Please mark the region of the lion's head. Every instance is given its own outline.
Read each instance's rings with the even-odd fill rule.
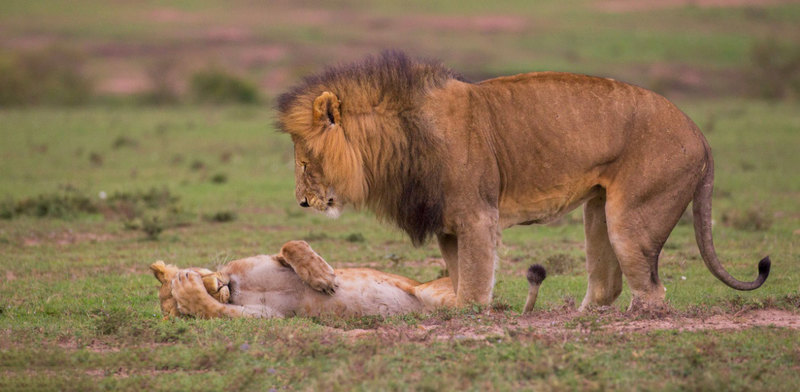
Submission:
[[[162,285],[159,290],[159,298],[163,316],[174,317],[181,315],[177,308],[177,303],[172,294],[172,280],[181,269],[173,265],[165,263],[159,260],[149,266],[156,278]],[[222,303],[227,303],[230,299],[229,277],[222,273],[213,271],[203,268],[188,268],[200,274],[202,278],[203,284],[207,291],[213,298]]]
[[[299,124],[300,131],[292,135],[295,145],[295,162],[296,198],[301,207],[311,207],[332,217],[337,217],[345,204],[361,204],[365,198],[366,186],[360,152],[347,140],[339,109],[339,100],[333,93],[325,91],[315,98],[312,105],[310,122]],[[287,118],[287,123],[292,121]]]
[[[344,205],[367,206],[380,217],[388,218],[409,234],[415,244],[420,244],[440,229],[443,200],[441,189],[441,142],[425,130],[429,125],[420,112],[419,105],[426,92],[460,76],[438,63],[414,60],[401,53],[385,52],[379,58],[370,57],[353,64],[330,68],[318,75],[310,77],[278,99],[278,128],[291,135],[295,149],[296,199],[301,206],[314,208],[331,216],[337,216]]]

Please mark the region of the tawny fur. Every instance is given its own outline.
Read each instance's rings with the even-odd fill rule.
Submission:
[[[711,236],[711,195],[714,168],[710,147],[695,124],[669,101],[654,92],[613,80],[566,73],[538,72],[469,83],[440,64],[413,60],[400,53],[388,53],[347,66],[333,68],[310,78],[279,98],[279,125],[295,142],[297,200],[301,204],[336,216],[344,205],[366,206],[406,231],[416,245],[433,235],[437,238],[460,304],[490,302],[501,229],[515,225],[548,222],[583,204],[589,284],[581,307],[610,304],[621,294],[623,274],[632,290],[632,304],[662,304],[666,292],[658,276],[658,258],[664,243],[690,201],[694,201],[695,231],[701,254],[709,270],[724,283],[739,290],[751,290],[763,284],[769,272],[769,258],[760,261],[758,278],[751,282],[740,282],[727,273],[717,258]]]
[[[230,298],[226,304],[209,295],[209,289],[203,283],[202,272],[195,269],[182,269],[159,262],[152,264],[151,269],[162,284],[159,293],[162,310],[165,316],[189,315],[202,318],[237,317],[279,317],[333,315],[340,316],[388,315],[420,311],[427,311],[444,306],[454,306],[456,298],[449,278],[441,278],[424,284],[401,276],[364,268],[354,268],[334,270],[304,241],[292,241],[285,244],[278,255],[262,255],[233,261],[217,270],[218,275],[229,280]]]

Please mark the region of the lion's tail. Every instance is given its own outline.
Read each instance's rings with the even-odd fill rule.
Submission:
[[[706,145],[707,168],[703,178],[695,191],[693,201],[693,209],[695,236],[702,257],[707,267],[713,275],[731,288],[744,291],[757,289],[765,282],[770,272],[771,262],[769,256],[763,258],[758,264],[758,276],[754,281],[748,282],[739,281],[728,273],[720,263],[717,257],[713,243],[711,215],[714,172],[713,159],[711,155],[710,148]]]
[[[529,283],[529,293],[524,307],[523,314],[528,314],[532,312],[538,296],[538,290],[546,276],[546,271],[544,267],[538,264],[534,264],[529,267],[526,276]]]

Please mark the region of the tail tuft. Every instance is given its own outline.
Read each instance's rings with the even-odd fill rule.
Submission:
[[[771,265],[771,261],[769,257],[770,256],[767,256],[761,260],[760,261],[758,265],[759,277],[763,276],[763,280],[766,280],[770,272]]]
[[[530,266],[527,272],[527,279],[530,285],[540,285],[546,277],[546,271],[543,265],[535,264]],[[767,272],[769,269],[769,261],[767,257],[767,268]]]

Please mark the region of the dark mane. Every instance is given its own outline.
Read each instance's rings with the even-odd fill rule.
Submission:
[[[398,51],[386,51],[375,57],[371,56],[352,64],[330,67],[319,74],[307,77],[299,85],[278,97],[277,108],[281,119],[291,112],[298,113],[298,107],[310,112],[313,99],[326,90],[338,96],[346,137],[350,143],[367,143],[362,145],[352,144],[361,151],[368,193],[363,203],[379,216],[393,222],[410,236],[415,245],[423,244],[431,235],[441,232],[443,225],[444,195],[442,194],[441,173],[444,169],[440,140],[429,130],[429,126],[418,111],[424,96],[429,90],[442,87],[447,82],[454,79],[464,81],[463,77],[437,62],[413,59]],[[279,123],[281,131],[290,133],[285,124]]]
[[[460,74],[435,61],[411,58],[401,51],[388,50],[383,52],[378,56],[368,56],[358,62],[328,67],[320,73],[305,77],[302,82],[278,97],[276,107],[279,113],[286,113],[305,95],[311,93],[320,93],[322,87],[342,97],[346,97],[349,89],[356,88],[371,90],[376,93],[372,98],[378,102],[390,100],[399,105],[412,104],[416,95],[426,89],[440,87],[448,80],[453,79],[466,81]],[[347,111],[347,103],[343,102],[343,111]]]

